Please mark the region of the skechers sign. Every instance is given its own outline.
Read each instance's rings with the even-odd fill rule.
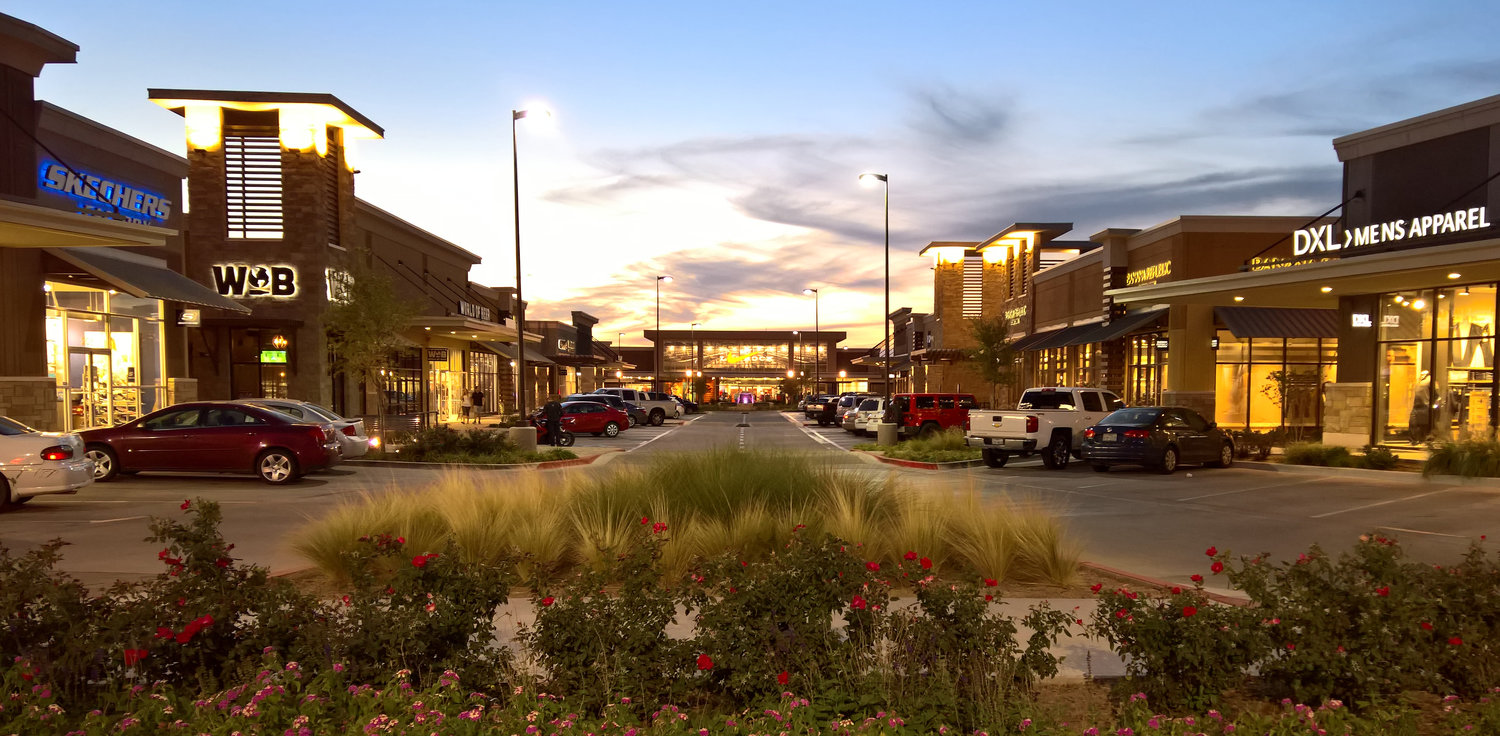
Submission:
[[[159,194],[140,189],[83,171],[74,170],[52,161],[47,161],[41,166],[39,184],[43,189],[64,195],[74,200],[84,212],[108,216],[119,215],[130,221],[146,224],[163,224],[172,213],[173,201]]]
[[[1320,252],[1328,252],[1434,236],[1478,230],[1491,227],[1485,206],[1435,215],[1430,215],[1366,226],[1344,231],[1342,242],[1335,242],[1332,224],[1309,229],[1297,230],[1294,234],[1294,255],[1298,257]]]
[[[295,267],[285,265],[260,265],[220,264],[212,266],[215,287],[220,295],[228,297],[264,297],[291,298],[297,296],[298,290]]]

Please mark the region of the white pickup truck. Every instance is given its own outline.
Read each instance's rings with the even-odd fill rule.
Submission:
[[[1065,469],[1071,457],[1077,456],[1085,429],[1096,424],[1110,413],[1126,406],[1113,392],[1092,388],[1045,387],[1026,389],[1015,410],[970,410],[966,426],[967,446],[980,448],[987,466],[996,468],[1003,467],[1011,455],[1027,456],[1039,452],[1046,468]]]
[[[628,388],[600,388],[592,392],[596,394],[613,394],[621,397],[624,401],[638,405],[648,413],[648,423],[653,426],[661,426],[666,418],[681,418],[682,406],[665,394],[658,394],[654,396],[650,393]]]

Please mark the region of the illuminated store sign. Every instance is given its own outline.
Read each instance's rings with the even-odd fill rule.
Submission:
[[[1351,316],[1351,327],[1372,327],[1372,322],[1371,315],[1367,313],[1353,313]]]
[[[1328,252],[1434,236],[1472,231],[1491,227],[1485,206],[1434,215],[1426,215],[1405,220],[1397,220],[1343,231],[1343,242],[1335,242],[1332,224],[1294,231],[1294,256],[1301,256],[1316,252]]]
[[[1155,264],[1139,269],[1127,272],[1125,281],[1126,287],[1143,285],[1157,282],[1160,279],[1170,275],[1171,271],[1172,261],[1169,260]]]
[[[273,364],[284,364],[288,362],[286,350],[262,350],[260,353],[260,362],[264,364],[270,363]]]
[[[121,214],[128,220],[148,224],[161,224],[172,214],[173,201],[157,193],[139,189],[87,172],[70,169],[57,162],[45,161],[40,168],[39,184],[42,188],[73,198],[84,210],[107,215]]]
[[[298,292],[296,269],[288,265],[263,265],[217,264],[212,267],[215,287],[220,295],[228,297],[267,297],[288,298],[295,297]]]
[[[484,321],[492,321],[492,314],[489,308],[478,305],[465,301],[460,300],[458,303],[461,316]]]
[[[1028,307],[1024,305],[1004,311],[1004,315],[1007,321],[1007,326],[1017,326],[1028,312]]]

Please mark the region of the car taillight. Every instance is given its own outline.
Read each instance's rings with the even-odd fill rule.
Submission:
[[[1127,438],[1142,439],[1150,437],[1150,431],[1145,429],[1131,429],[1124,432],[1123,436]]]
[[[1026,421],[1026,432],[1031,433],[1037,432],[1039,428],[1039,421],[1037,416],[1027,416]]]
[[[320,444],[324,443],[328,441],[328,436],[325,430],[321,426],[310,427],[309,435]]]
[[[54,446],[43,449],[40,456],[45,460],[53,461],[70,459],[73,455],[73,449],[68,446]]]
[[[964,422],[964,428],[966,432],[970,430],[971,426],[970,419],[967,415]]]
[[[1084,437],[1087,439],[1093,439],[1095,436],[1095,428],[1087,428],[1084,433]]]
[[[352,437],[357,436],[356,429],[354,425],[347,425],[341,430],[344,435]]]

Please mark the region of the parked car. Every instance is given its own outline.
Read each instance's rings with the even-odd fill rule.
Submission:
[[[632,428],[638,425],[649,421],[649,414],[644,408],[625,400],[614,394],[574,394],[563,398],[563,402],[576,401],[591,401],[597,403],[601,403],[623,412],[627,415],[627,428]]]
[[[346,418],[315,403],[289,399],[255,399],[245,401],[252,405],[265,407],[287,414],[299,420],[314,422],[326,421],[332,424],[337,431],[343,459],[351,459],[364,456],[371,447],[371,439],[366,433],[363,419]]]
[[[966,445],[982,449],[982,458],[989,467],[1003,467],[1011,455],[1026,457],[1033,453],[1040,453],[1045,466],[1051,469],[1064,469],[1072,456],[1080,456],[1083,431],[1125,405],[1113,392],[1092,388],[1064,387],[1028,388],[1023,392],[1015,410],[974,410],[969,412],[966,424]]]
[[[28,501],[35,496],[47,494],[72,494],[93,482],[93,464],[85,455],[85,445],[76,433],[41,432],[7,417],[0,415],[0,510],[12,508]]]
[[[824,410],[825,404],[831,400],[836,400],[838,397],[834,395],[820,394],[809,396],[803,408],[805,418],[811,420],[817,420]]]
[[[698,413],[700,404],[675,395],[669,395],[670,398],[680,404],[683,408],[685,414],[691,414]]]
[[[613,394],[619,396],[624,400],[639,405],[648,412],[648,423],[654,426],[659,426],[669,417],[680,418],[683,410],[681,405],[669,398],[654,399],[649,392],[626,388],[601,388],[592,392],[598,394]]]
[[[973,394],[961,393],[905,393],[894,395],[886,412],[885,421],[896,423],[899,436],[930,436],[944,430],[964,427],[970,410],[977,406]]]
[[[819,426],[841,426],[842,414],[846,411],[854,409],[867,394],[863,393],[846,392],[836,397],[830,397],[821,404],[822,409],[812,416],[818,422]]]
[[[851,431],[857,435],[867,435],[875,433],[878,425],[882,420],[885,407],[885,397],[866,397],[858,406],[857,410],[853,415]]]
[[[1117,464],[1131,464],[1152,467],[1170,475],[1180,463],[1201,463],[1215,467],[1229,467],[1233,462],[1235,454],[1233,439],[1215,424],[1191,409],[1180,407],[1136,407],[1117,410],[1083,432],[1082,459],[1100,473]]]
[[[589,433],[595,436],[615,437],[629,425],[629,419],[625,412],[600,402],[586,400],[570,401],[562,402],[563,414],[561,421],[561,429],[575,433]],[[531,415],[534,420],[543,417],[543,412],[539,409]]]
[[[87,430],[81,433],[88,458],[94,462],[94,479],[103,483],[122,473],[145,471],[166,471],[252,473],[269,483],[283,484],[295,481],[304,474],[333,466],[342,460],[339,433],[330,421],[300,420],[283,413],[242,402],[214,401],[177,404],[116,427]]]
[[[854,432],[853,422],[856,415],[865,398],[856,396],[852,398],[847,407],[843,407],[842,399],[840,407],[837,411],[837,420],[836,424],[846,431],[850,432]]]

